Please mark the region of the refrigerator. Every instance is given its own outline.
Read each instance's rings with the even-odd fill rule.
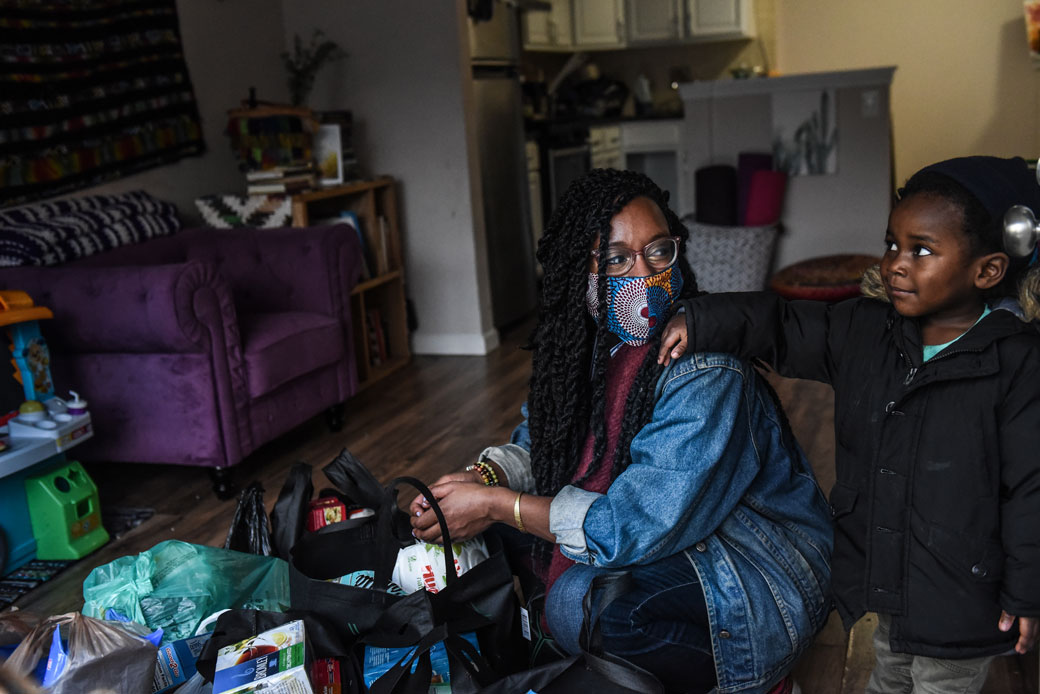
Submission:
[[[522,99],[519,72],[520,42],[516,3],[505,0],[484,0],[482,13],[471,13],[468,20],[475,115],[475,121],[483,195],[482,205],[484,214],[493,323],[497,329],[521,320],[532,313],[536,304],[536,272],[528,195]]]

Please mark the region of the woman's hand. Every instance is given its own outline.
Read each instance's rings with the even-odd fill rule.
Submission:
[[[450,473],[439,478],[430,487],[451,482],[461,482],[466,483],[471,482],[484,483],[477,470],[469,470]],[[429,505],[421,494],[415,497],[409,504],[409,515],[416,516],[422,511],[429,508]]]
[[[662,338],[657,361],[661,364],[668,365],[672,359],[680,358],[686,350],[688,343],[688,339],[685,314],[679,313],[672,317],[665,328]]]
[[[503,495],[513,496],[507,488],[489,487],[472,481],[440,480],[429,488],[445,517],[452,541],[460,541],[474,537],[495,522],[494,506],[502,500]],[[441,530],[435,513],[420,496],[410,506],[413,535],[424,542],[437,543],[441,542]]]
[[[1040,629],[1040,619],[1027,617],[1017,617],[1002,611],[998,626],[999,630],[1005,632],[1010,630],[1016,619],[1018,620],[1020,636],[1016,644],[1015,649],[1019,654],[1025,654],[1036,644],[1036,640]]]

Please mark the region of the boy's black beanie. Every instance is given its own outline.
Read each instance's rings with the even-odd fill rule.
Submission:
[[[971,156],[946,160],[926,167],[918,173],[929,171],[944,175],[958,182],[979,200],[989,213],[992,220],[1002,220],[1008,209],[1017,204],[1027,206],[1040,217],[1040,185],[1035,174],[1021,157],[1005,158],[986,156]]]

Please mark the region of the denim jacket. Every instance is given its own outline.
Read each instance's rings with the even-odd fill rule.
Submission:
[[[764,692],[810,643],[824,623],[831,606],[829,588],[832,535],[828,505],[798,444],[781,428],[779,415],[758,374],[745,363],[728,354],[694,353],[673,361],[658,380],[653,418],[631,441],[632,464],[601,494],[566,485],[553,499],[549,524],[563,553],[578,562],[610,568],[649,563],[684,551],[703,588],[711,627],[719,692]],[[513,433],[510,444],[486,449],[483,455],[501,465],[512,489],[535,492],[526,419]]]

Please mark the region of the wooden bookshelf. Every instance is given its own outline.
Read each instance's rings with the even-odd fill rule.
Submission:
[[[352,328],[359,382],[362,390],[410,362],[399,217],[397,211],[395,181],[388,176],[292,195],[293,226],[309,226],[353,213],[359,223],[367,270],[351,293]]]

